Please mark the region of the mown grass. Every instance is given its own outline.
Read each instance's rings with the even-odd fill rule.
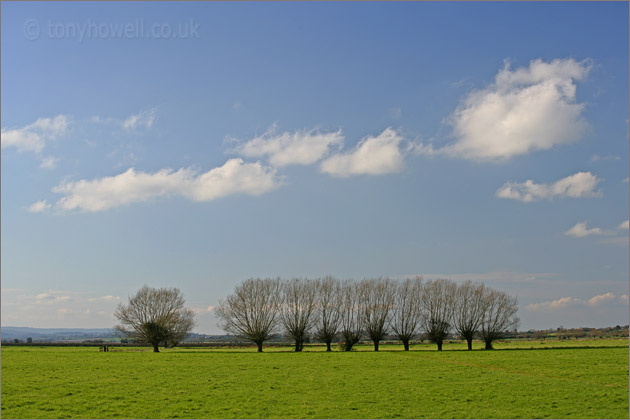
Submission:
[[[370,352],[370,346],[360,346],[357,352],[323,352],[321,347],[307,347],[304,353],[292,353],[289,348],[270,348],[260,355],[249,348],[220,350],[175,348],[155,354],[144,348],[99,353],[97,348],[2,347],[2,418],[628,418],[628,340],[592,340],[567,342],[499,342],[495,351],[451,351],[465,348],[459,343],[447,343],[443,352],[429,351],[433,346],[419,345],[404,353],[399,345],[385,345],[379,353]]]

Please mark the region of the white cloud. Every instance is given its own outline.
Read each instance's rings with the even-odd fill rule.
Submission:
[[[581,117],[585,105],[576,102],[576,86],[574,82],[586,78],[591,66],[587,61],[580,62],[570,59],[556,59],[546,63],[538,59],[530,62],[529,67],[512,70],[507,62],[495,77],[494,82],[484,89],[473,91],[465,97],[455,111],[446,121],[451,124],[456,141],[436,150],[423,144],[415,150],[419,154],[437,154],[480,161],[506,161],[513,157],[539,150],[546,150],[578,140],[588,128],[588,123]]]
[[[605,231],[598,227],[588,229],[586,221],[576,223],[572,228],[568,230],[564,233],[566,236],[570,236],[574,237],[579,238],[590,236],[598,236],[610,234],[611,232]]]
[[[278,133],[274,124],[265,133],[237,146],[233,151],[243,156],[252,158],[267,157],[272,165],[280,167],[290,165],[311,165],[326,156],[331,148],[343,146],[344,137],[341,131],[323,133],[316,130],[300,130],[292,133],[288,132]]]
[[[50,291],[49,292],[41,293],[35,296],[34,304],[39,305],[43,304],[47,305],[62,302],[68,302],[72,300],[71,296],[65,295],[59,295],[60,292]]]
[[[630,221],[628,220],[625,221],[621,223],[617,226],[617,229],[622,230],[626,230],[630,229]]]
[[[45,169],[55,169],[57,165],[58,159],[52,156],[48,156],[43,158],[41,163],[39,167]]]
[[[45,328],[57,328],[61,327],[76,328],[110,328],[116,323],[113,314],[116,307],[116,303],[120,301],[119,297],[97,296],[90,292],[79,292],[67,290],[48,290],[44,292],[35,294],[26,293],[23,289],[11,294],[11,298],[2,301],[2,321],[4,325],[27,326]],[[5,288],[1,292],[6,293]]]
[[[44,148],[47,141],[54,139],[66,133],[69,125],[69,118],[64,115],[59,115],[53,118],[39,118],[33,123],[20,128],[10,129],[3,128],[1,131],[1,148],[14,147],[20,152],[31,152],[40,153]]]
[[[630,181],[630,177],[627,177],[621,181],[624,183],[629,183]]]
[[[113,123],[117,122],[117,120],[111,117],[92,116],[88,121],[92,123],[99,124]]]
[[[594,154],[589,160],[590,163],[601,161],[616,161],[620,160],[620,157],[616,155],[611,155],[601,156],[597,154]]]
[[[387,128],[382,133],[377,136],[368,136],[361,140],[351,152],[334,155],[323,161],[320,168],[322,172],[335,176],[344,177],[363,174],[378,175],[398,172],[402,171],[405,165],[403,155],[400,150],[399,146],[403,138],[397,131],[391,128]]]
[[[90,212],[97,212],[128,204],[146,201],[158,197],[183,196],[194,201],[208,201],[225,196],[237,194],[259,195],[272,190],[281,185],[283,179],[277,175],[275,169],[263,166],[260,162],[252,163],[244,163],[242,159],[230,159],[222,166],[200,174],[190,168],[182,168],[175,172],[170,169],[164,169],[154,173],[137,172],[132,168],[118,175],[90,180],[82,180],[61,184],[52,190],[66,195],[54,204],[57,209],[64,211],[79,210]]]
[[[572,307],[582,307],[586,306],[593,307],[597,307],[614,302],[617,298],[612,292],[606,292],[608,293],[594,296],[589,299],[585,300],[579,298],[569,297],[564,297],[554,300],[530,304],[525,307],[529,311],[550,311]],[[627,303],[627,296],[625,295],[621,295],[619,300],[623,303]]]
[[[196,315],[197,314],[212,313],[215,307],[216,306],[210,306],[204,307],[192,308]]]
[[[598,306],[614,300],[615,299],[615,295],[610,292],[603,294],[594,296],[587,301],[588,306]]]
[[[581,222],[579,222],[570,229],[564,233],[567,236],[579,238],[590,236],[607,236],[619,234],[618,230],[628,230],[629,226],[629,222],[625,221],[619,224],[615,229],[605,230],[598,227],[588,229],[586,220]],[[620,237],[616,237],[601,239],[599,243],[603,243],[617,245],[628,245],[628,236],[622,236]]]
[[[545,199],[550,200],[557,197],[584,198],[585,197],[599,197],[603,194],[594,188],[603,180],[589,172],[580,172],[564,178],[551,184],[537,184],[532,180],[528,180],[522,183],[514,182],[507,182],[495,192],[498,198],[513,199],[525,202],[530,202]]]
[[[581,301],[577,299],[570,297],[564,297],[551,301],[536,303],[527,305],[526,308],[528,310],[548,310],[553,309],[564,308],[573,303],[580,303]]]
[[[157,114],[157,108],[153,108],[149,110],[142,111],[137,114],[132,115],[123,121],[122,124],[123,128],[130,131],[135,130],[139,128],[150,128],[156,120]]]
[[[42,213],[50,209],[51,205],[46,202],[48,201],[44,200],[40,200],[30,205],[27,209],[28,212],[33,213]]]

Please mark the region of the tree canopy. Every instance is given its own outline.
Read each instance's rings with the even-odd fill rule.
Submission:
[[[155,289],[144,285],[135,295],[129,298],[128,304],[119,304],[114,314],[120,324],[114,327],[125,337],[135,339],[141,342],[151,344],[155,352],[159,352],[159,346],[172,347],[178,344],[192,329],[195,325],[195,313],[190,309],[185,308],[185,300],[180,290],[176,288],[165,288]]]

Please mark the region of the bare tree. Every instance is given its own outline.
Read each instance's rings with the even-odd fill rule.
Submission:
[[[457,332],[461,338],[467,340],[468,350],[472,350],[472,342],[481,325],[485,304],[487,289],[483,284],[475,284],[469,280],[461,284],[457,288],[457,292],[454,319],[454,325]]]
[[[486,293],[484,301],[484,307],[481,325],[481,336],[485,343],[485,350],[492,350],[492,341],[502,337],[505,333],[517,328],[520,321],[516,315],[518,310],[518,305],[517,298],[497,290],[491,289]]]
[[[423,316],[423,325],[426,333],[430,340],[437,344],[439,352],[442,350],[442,345],[444,340],[448,335],[450,329],[453,316],[456,290],[456,284],[449,280],[445,279],[438,279],[427,282],[423,287],[422,300],[424,313]]]
[[[331,343],[335,338],[339,332],[341,315],[342,290],[340,281],[331,276],[327,276],[319,282],[317,294],[317,325],[315,333],[316,338],[326,343],[327,351],[331,352]]]
[[[373,279],[366,279],[359,283],[358,288],[360,307],[361,322],[367,334],[374,343],[374,351],[379,351],[379,344],[385,335],[394,300],[395,283],[388,278],[379,278]]]
[[[258,352],[262,352],[263,342],[270,338],[276,326],[281,296],[280,290],[281,284],[280,279],[261,279],[257,278],[244,281],[236,287],[234,293],[221,300],[215,312],[221,321],[220,327],[227,332],[252,341],[258,345]]]
[[[128,305],[120,304],[114,313],[120,324],[114,327],[126,337],[133,338],[141,342],[152,344],[154,352],[159,352],[159,346],[171,347],[177,344],[191,331],[195,324],[194,315],[192,310],[185,308],[185,299],[178,288],[165,288],[155,289],[144,285],[134,296],[130,297]]]
[[[295,352],[302,351],[304,340],[307,333],[313,326],[316,320],[314,314],[316,306],[316,299],[318,282],[314,280],[302,279],[296,278],[283,284],[282,289],[282,299],[280,307],[280,320],[285,330],[287,336],[291,337],[295,342]]]
[[[419,332],[422,313],[422,304],[421,300],[422,290],[422,278],[418,276],[414,278],[410,278],[397,285],[394,296],[394,303],[392,309],[392,315],[390,321],[390,326],[397,338],[403,342],[405,351],[409,351],[409,342],[413,336]]]
[[[355,344],[358,343],[361,337],[361,328],[362,330],[358,287],[357,283],[347,279],[342,285],[341,302],[340,312],[341,318],[341,333],[344,339],[345,346],[344,351],[350,351]]]

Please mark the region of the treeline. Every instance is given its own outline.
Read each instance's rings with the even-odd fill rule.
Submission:
[[[372,278],[359,281],[349,280],[342,281],[329,276],[322,279],[249,279],[237,285],[233,293],[221,301],[215,311],[225,331],[255,343],[261,353],[264,343],[276,333],[282,333],[294,341],[296,352],[301,351],[309,334],[327,345],[327,351],[331,351],[331,343],[339,339],[344,350],[348,351],[364,337],[370,338],[377,352],[381,340],[390,333],[402,342],[405,350],[409,350],[409,341],[422,332],[441,350],[443,342],[452,331],[467,341],[470,351],[474,337],[484,340],[486,349],[492,349],[492,342],[518,327],[519,320],[516,315],[518,308],[517,299],[501,291],[470,281],[460,284],[444,279],[424,281],[419,277],[398,281],[387,278]]]
[[[581,339],[610,338],[621,338],[628,337],[629,325],[622,326],[618,325],[614,327],[593,328],[591,327],[570,328],[558,327],[557,329],[531,330],[519,332],[513,335],[514,338],[521,339],[532,339],[543,340],[547,339],[558,340]]]

